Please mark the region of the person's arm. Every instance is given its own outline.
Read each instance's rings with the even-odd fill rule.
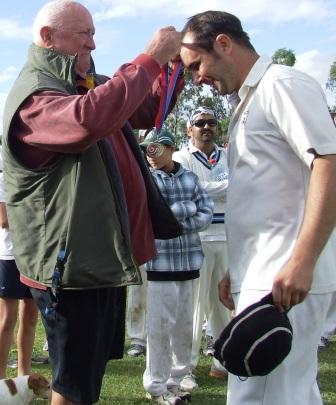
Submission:
[[[150,90],[155,80],[159,75],[161,66],[173,59],[179,54],[181,42],[181,34],[172,27],[166,27],[157,31],[149,42],[144,52],[131,63],[123,65],[111,79],[84,95],[71,95],[56,93],[54,97],[39,104],[37,99],[40,94],[35,94],[29,98],[19,112],[22,124],[22,134],[21,141],[33,146],[50,151],[68,153],[80,153],[98,140],[107,136],[120,129],[139,107]]]
[[[201,181],[202,186],[207,192],[211,197],[225,197],[228,186],[228,179],[224,179],[226,180],[216,181]]]
[[[9,226],[7,214],[6,206],[5,202],[0,202],[0,227],[3,228],[7,228],[8,230]]]
[[[147,55],[140,55],[133,63],[122,66],[110,80],[84,95],[70,95],[58,92],[42,92],[34,94],[27,99],[19,111],[22,127],[12,132],[23,142],[36,147],[50,151],[66,153],[80,153],[98,140],[120,129],[134,111],[138,108],[159,72],[159,66],[155,60]]]
[[[236,308],[235,307],[231,292],[231,287],[230,276],[229,271],[226,271],[221,281],[219,282],[218,287],[218,295],[220,300],[223,304],[224,306],[230,310],[234,310]]]
[[[336,212],[335,208],[336,196],[336,155],[325,155],[323,156],[318,156],[314,159],[306,202],[304,218],[302,224],[293,252],[288,262],[279,272],[274,280],[272,292],[275,305],[281,310],[285,310],[303,301],[310,289],[312,283],[315,264],[336,224]]]
[[[159,109],[161,90],[160,81],[160,76],[155,81],[152,87],[150,92],[148,92],[142,103],[136,111],[132,115],[129,119],[129,121],[133,128],[140,129],[146,129],[153,128],[155,124],[156,117]],[[167,116],[174,107],[177,101],[178,97],[182,91],[184,86],[184,77],[182,74],[178,79],[174,91],[168,111]]]
[[[195,209],[183,210],[188,214],[183,217],[179,217],[179,221],[182,227],[184,233],[198,232],[206,228],[210,224],[212,220],[213,214],[214,203],[212,199],[201,186],[199,181],[197,177],[193,175],[194,192],[190,199],[185,202],[193,205]],[[174,207],[173,210],[174,213]]]

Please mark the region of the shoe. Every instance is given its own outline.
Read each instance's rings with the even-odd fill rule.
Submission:
[[[323,336],[320,339],[320,341],[318,345],[318,348],[321,349],[325,348],[330,344],[330,340],[327,338]]]
[[[206,339],[204,352],[203,352],[205,356],[214,356],[215,351],[214,346],[214,340],[212,336],[208,335],[206,335]]]
[[[35,355],[37,356],[32,356],[31,360],[32,362],[32,364],[39,365],[45,364],[49,364],[49,357],[47,356]]]
[[[45,341],[44,346],[43,344],[43,349],[41,350],[45,351],[48,351],[48,341]]]
[[[180,397],[181,401],[191,401],[191,393],[186,391],[182,391],[178,386],[175,386],[168,388],[168,391],[174,394],[175,396]]]
[[[128,355],[133,357],[137,357],[141,355],[145,355],[146,349],[143,345],[137,344],[131,344],[129,349],[127,352]]]
[[[18,360],[16,359],[11,358],[13,359],[9,359],[7,365],[9,368],[16,369],[18,368]]]
[[[181,404],[181,398],[168,391],[167,392],[161,395],[157,396],[151,395],[151,394],[147,392],[146,394],[146,398],[151,401],[158,404],[163,405],[176,405]]]
[[[221,370],[217,368],[212,365],[209,373],[209,377],[215,378],[217,379],[226,380],[228,376],[228,374],[225,370]]]
[[[190,373],[183,378],[180,383],[180,389],[183,391],[189,392],[194,390],[198,388],[198,384],[197,384],[195,376],[191,373]]]

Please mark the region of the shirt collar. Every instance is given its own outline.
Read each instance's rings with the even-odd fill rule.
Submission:
[[[200,150],[192,143],[191,139],[189,139],[188,146],[188,148],[190,153],[194,153],[198,151],[199,152],[205,156],[207,155]],[[214,151],[218,152],[218,147],[215,143],[214,146]]]
[[[252,67],[240,89],[238,93],[240,99],[244,99],[250,87],[251,88],[256,87],[264,75],[266,71],[272,63],[272,59],[267,56],[263,55],[264,56],[260,56]]]

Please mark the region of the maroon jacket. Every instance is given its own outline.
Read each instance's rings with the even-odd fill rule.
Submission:
[[[53,91],[43,91],[32,95],[23,103],[19,111],[19,116],[12,132],[16,138],[12,139],[18,157],[28,166],[32,168],[41,168],[54,162],[60,153],[81,153],[91,145],[104,138],[111,144],[119,166],[125,194],[130,225],[130,231],[134,257],[138,264],[145,263],[155,255],[154,235],[149,210],[144,181],[137,161],[125,137],[123,128],[128,121],[136,128],[148,128],[153,127],[159,103],[160,88],[158,78],[160,71],[160,66],[152,57],[142,54],[131,63],[123,65],[111,79],[91,90],[79,88],[79,95],[71,95]],[[143,88],[148,87],[147,96]]]

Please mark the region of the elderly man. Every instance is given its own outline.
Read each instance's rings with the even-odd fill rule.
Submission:
[[[266,377],[247,378],[246,382],[230,374],[228,388],[228,405],[321,405],[322,401],[316,381],[317,367],[317,349],[329,303],[336,288],[335,256],[336,190],[336,131],[329,114],[324,94],[317,82],[307,75],[287,66],[273,65],[270,59],[258,56],[238,18],[228,13],[217,11],[208,11],[191,17],[183,30],[181,57],[186,68],[191,71],[196,84],[206,83],[213,86],[222,94],[233,94],[237,104],[229,128],[228,162],[229,166],[229,185],[227,193],[226,227],[228,239],[229,271],[220,284],[220,297],[228,307],[233,308],[232,297],[238,313],[271,290],[275,304],[281,311],[291,308],[289,316],[294,331],[292,350],[283,363]]]
[[[40,309],[47,335],[53,376],[52,389],[52,405],[91,404],[98,400],[107,360],[122,356],[124,339],[125,285],[140,282],[138,266],[155,256],[154,236],[168,238],[177,236],[181,229],[155,188],[128,121],[136,127],[153,127],[160,99],[157,93],[160,68],[179,53],[180,35],[173,27],[163,28],[155,34],[144,52],[131,62],[122,66],[112,78],[86,73],[91,65],[91,53],[95,48],[93,18],[86,8],[77,2],[60,0],[48,3],[38,12],[34,24],[34,41],[28,55],[28,59],[8,97],[5,110],[4,145],[5,176],[9,215],[17,263],[23,282],[28,285]],[[151,208],[159,204],[159,218]]]
[[[218,123],[214,113],[211,109],[204,107],[199,107],[192,112],[187,124],[189,140],[188,146],[179,151],[174,153],[174,160],[178,161],[186,168],[196,173],[200,180],[202,185],[215,202],[215,208],[212,222],[208,228],[200,232],[204,257],[204,261],[200,273],[200,278],[194,281],[194,325],[192,359],[193,369],[198,365],[203,323],[206,315],[207,321],[207,350],[211,351],[212,340],[218,337],[222,329],[230,321],[230,312],[223,308],[217,293],[218,284],[223,277],[227,269],[226,236],[224,222],[226,191],[228,184],[228,174],[226,150],[216,145],[215,140],[218,130]],[[215,358],[213,362],[209,376],[219,378],[226,378],[227,374]],[[183,379],[180,386],[188,391],[197,388],[195,377],[192,373]]]

